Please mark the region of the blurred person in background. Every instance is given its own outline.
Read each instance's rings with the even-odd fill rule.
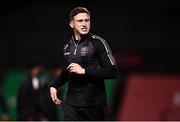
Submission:
[[[26,78],[20,83],[20,87],[18,93],[17,104],[18,120],[29,121],[33,121],[48,120],[46,115],[46,111],[44,109],[44,105],[43,96],[45,92],[44,85],[45,83],[40,78],[42,71],[43,68],[41,63],[38,61],[34,60],[29,63],[29,72]]]
[[[9,120],[8,111],[8,110],[7,106],[6,101],[0,89],[0,121],[3,120],[1,121],[5,121]]]
[[[5,121],[9,120],[8,110],[8,106],[5,98],[3,92],[3,87],[4,83],[3,85],[4,81],[4,72],[2,71],[0,71],[0,121],[3,120],[1,121]]]
[[[105,40],[100,37],[93,34],[89,32],[90,30],[90,13],[86,8],[82,7],[75,7],[70,13],[70,27],[72,28],[73,32],[72,36],[62,45],[62,50],[65,60],[65,65],[61,74],[55,81],[54,81],[49,84],[51,97],[55,104],[60,105],[62,101],[57,97],[57,89],[62,86],[68,80],[68,89],[64,104],[64,120],[72,120],[70,121],[79,120],[85,120],[83,121],[92,120],[106,120],[106,113],[107,101],[105,87],[104,79],[115,79],[118,73],[116,63],[109,46]]]

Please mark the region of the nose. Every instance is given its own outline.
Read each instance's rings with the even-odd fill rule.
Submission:
[[[86,26],[86,21],[83,21],[82,25],[83,23],[83,26]]]

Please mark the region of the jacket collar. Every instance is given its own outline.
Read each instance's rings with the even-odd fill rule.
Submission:
[[[91,33],[87,33],[89,34],[81,35],[81,38],[79,43],[81,43],[85,41],[87,40],[85,39],[88,39],[90,37]],[[71,41],[75,41],[75,35],[73,33],[71,40]]]

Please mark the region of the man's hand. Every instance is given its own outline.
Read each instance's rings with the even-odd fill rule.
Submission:
[[[81,74],[79,75],[85,74],[85,69],[80,66],[79,64],[75,63],[71,63],[67,68],[68,71],[69,69],[69,72],[73,72],[77,74]]]
[[[56,88],[52,87],[50,87],[50,94],[53,101],[56,105],[59,105],[63,102],[57,98],[57,92]]]

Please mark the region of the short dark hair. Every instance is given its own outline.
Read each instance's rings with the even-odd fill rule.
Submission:
[[[84,7],[77,7],[73,9],[72,9],[70,13],[70,21],[72,21],[74,17],[75,16],[80,13],[88,13],[86,14],[90,15],[90,13],[88,9]]]

